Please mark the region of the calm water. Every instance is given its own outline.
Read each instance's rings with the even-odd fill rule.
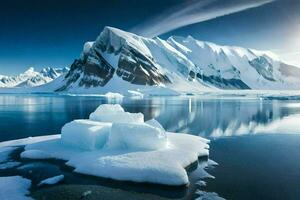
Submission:
[[[204,187],[196,184],[202,171],[198,168],[190,173],[191,186],[187,189],[166,188],[154,186],[133,186],[96,180],[90,180],[89,185],[94,181],[110,188],[121,188],[125,190],[130,190],[148,192],[147,188],[151,188],[150,193],[169,198],[194,198],[196,188],[208,192],[213,192],[217,194],[207,193],[212,200],[218,195],[226,199],[299,199],[300,195],[300,163],[298,159],[300,155],[300,100],[287,101],[250,99],[202,99],[198,97],[155,97],[147,99],[136,99],[110,100],[100,97],[86,97],[39,95],[0,95],[0,141],[8,140],[41,135],[58,134],[63,124],[74,119],[88,118],[89,114],[99,105],[105,103],[120,103],[128,112],[141,112],[145,115],[145,119],[156,118],[168,131],[180,132],[198,135],[211,139],[210,159],[216,161],[219,165],[207,170],[215,179],[204,179],[208,184]],[[82,183],[72,176],[70,182]],[[64,173],[70,173],[67,168]],[[41,162],[41,169],[45,168]]]

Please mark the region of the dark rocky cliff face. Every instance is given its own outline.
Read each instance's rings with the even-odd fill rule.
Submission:
[[[161,83],[169,83],[171,82],[167,76],[160,73],[154,62],[149,58],[145,56],[131,47],[127,46],[127,47],[122,49],[119,60],[118,67],[116,73],[119,76],[124,80],[134,84],[145,85],[158,85]]]
[[[101,39],[101,42],[97,42],[89,51],[89,52],[84,55],[80,59],[76,59],[72,65],[69,72],[65,77],[65,85],[56,90],[58,91],[62,91],[66,90],[74,83],[78,82],[78,85],[86,88],[93,87],[101,87],[105,86],[114,75],[121,77],[125,81],[127,81],[133,84],[142,85],[158,85],[162,83],[171,83],[170,79],[165,75],[160,72],[157,66],[154,61],[150,58],[144,55],[134,48],[128,45],[123,45],[120,49],[116,49],[111,45],[104,43]],[[119,55],[119,59],[116,68],[109,63],[102,55],[103,52],[115,55]]]

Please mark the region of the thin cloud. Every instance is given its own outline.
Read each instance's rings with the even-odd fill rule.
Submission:
[[[219,17],[243,11],[252,8],[258,7],[272,2],[276,0],[231,0],[227,1],[221,0],[194,0],[172,8],[157,16],[153,19],[134,27],[131,31],[147,37],[154,37],[173,30],[189,25],[213,19]]]

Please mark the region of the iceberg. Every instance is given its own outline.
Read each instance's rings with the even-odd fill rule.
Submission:
[[[128,181],[169,185],[172,186],[180,186],[190,184],[186,170],[188,166],[198,161],[198,157],[208,156],[209,152],[209,140],[196,136],[180,133],[174,133],[165,131],[163,127],[154,119],[144,122],[144,116],[140,113],[141,117],[137,120],[133,121],[119,118],[124,113],[129,116],[136,113],[128,113],[119,105],[111,105],[105,104],[100,106],[91,115],[90,119],[75,120],[63,126],[61,134],[49,137],[42,138],[22,140],[22,144],[25,144],[25,151],[22,153],[23,157],[34,159],[43,159],[53,158],[65,160],[67,165],[73,167],[75,172],[83,174],[122,181]],[[16,143],[6,143],[7,145]]]

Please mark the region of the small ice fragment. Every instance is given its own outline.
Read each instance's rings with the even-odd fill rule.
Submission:
[[[1,163],[0,166],[0,170],[8,169],[16,167],[22,164],[20,162],[16,162],[12,161],[12,162]]]
[[[52,158],[51,155],[48,154],[43,151],[39,150],[24,150],[26,151],[22,152],[20,156],[22,157],[20,158],[36,159],[47,159]]]
[[[18,148],[15,147],[1,147],[0,150],[0,163],[7,161],[9,159],[9,155],[16,149]]]
[[[213,192],[207,192],[199,190],[197,190],[196,193],[197,195],[201,195],[197,198],[195,199],[198,200],[225,200],[224,198],[220,197],[217,193]]]
[[[196,185],[199,185],[201,187],[206,186],[206,182],[201,180],[200,180],[196,182]]]
[[[64,175],[59,175],[57,176],[52,177],[42,180],[38,185],[38,186],[47,185],[53,185],[57,183],[62,181],[64,179]]]
[[[81,196],[81,199],[92,194],[92,191],[90,190],[83,192]]]

